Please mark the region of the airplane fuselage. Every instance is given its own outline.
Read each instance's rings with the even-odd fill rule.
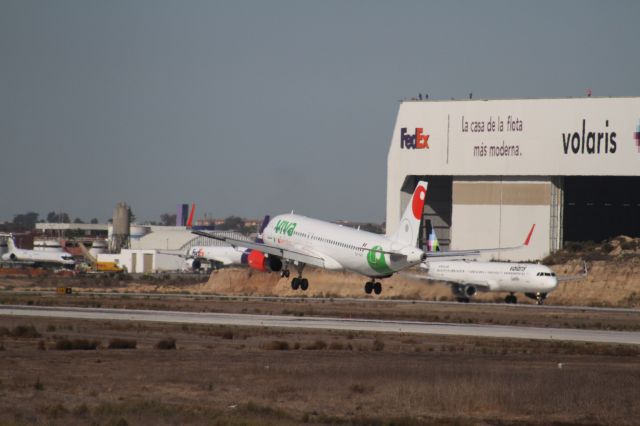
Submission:
[[[13,248],[9,252],[2,255],[2,260],[8,261],[31,262],[35,264],[59,264],[67,267],[71,267],[75,265],[75,262],[72,255],[66,252],[52,252],[29,250]]]
[[[274,217],[264,230],[262,236],[265,243],[279,248],[296,251],[301,251],[314,254],[324,259],[324,268],[336,271],[345,270],[358,273],[372,278],[381,277],[387,277],[398,271],[419,263],[423,260],[424,254],[421,249],[394,241],[385,236],[298,215],[292,214],[285,214]]]
[[[549,293],[557,287],[558,280],[552,270],[545,265],[521,263],[492,262],[454,261],[429,261],[427,278],[463,285],[476,285],[478,290],[483,291],[534,293]]]
[[[239,265],[243,263],[242,259],[245,249],[238,247],[239,248],[228,246],[199,246],[190,248],[187,254],[187,258],[200,259],[217,262],[226,266],[231,265]]]

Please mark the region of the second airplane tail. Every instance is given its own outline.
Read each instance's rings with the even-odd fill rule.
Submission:
[[[393,240],[406,245],[416,246],[419,233],[420,224],[423,216],[427,190],[427,182],[423,181],[419,181],[400,221],[396,232],[389,237]]]

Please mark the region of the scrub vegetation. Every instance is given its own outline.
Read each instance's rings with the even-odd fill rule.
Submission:
[[[99,424],[335,424],[357,425],[374,424],[443,424],[448,425],[509,424],[634,424],[640,416],[640,407],[637,403],[637,384],[640,380],[640,350],[637,346],[515,340],[332,331],[291,330],[220,326],[140,324],[111,321],[75,321],[58,319],[25,319],[0,317],[1,325],[10,331],[22,326],[32,327],[41,337],[2,336],[4,366],[0,371],[0,391],[4,408],[0,413],[0,424],[41,424],[64,425]],[[55,351],[57,342],[101,342],[92,350]],[[136,350],[110,350],[110,342],[136,342]],[[46,343],[46,350],[37,349],[41,340]]]

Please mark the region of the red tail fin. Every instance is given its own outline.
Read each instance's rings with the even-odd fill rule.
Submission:
[[[195,203],[192,203],[191,209],[188,220],[186,224],[187,228],[191,228],[193,224],[193,220],[195,211]]]

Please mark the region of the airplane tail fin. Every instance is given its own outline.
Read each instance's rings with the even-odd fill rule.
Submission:
[[[16,249],[15,243],[13,235],[10,235],[7,239],[7,245],[9,253],[11,253],[15,251]]]
[[[262,238],[262,234],[269,223],[270,221],[270,215],[265,215],[263,221],[258,230],[258,233],[256,238],[256,242],[260,243],[264,243],[263,239]]]
[[[192,203],[191,208],[188,219],[186,225],[187,228],[191,228],[193,224],[193,220],[195,211],[195,203]]]
[[[439,242],[435,233],[435,230],[432,228],[430,233],[428,237],[427,246],[427,251],[430,252],[436,252],[440,251],[440,249]]]
[[[427,186],[427,182],[423,181],[419,181],[413,194],[399,223],[398,228],[394,234],[390,235],[390,238],[394,241],[408,245],[416,246],[418,237],[420,224],[423,216],[424,206],[426,198]]]

